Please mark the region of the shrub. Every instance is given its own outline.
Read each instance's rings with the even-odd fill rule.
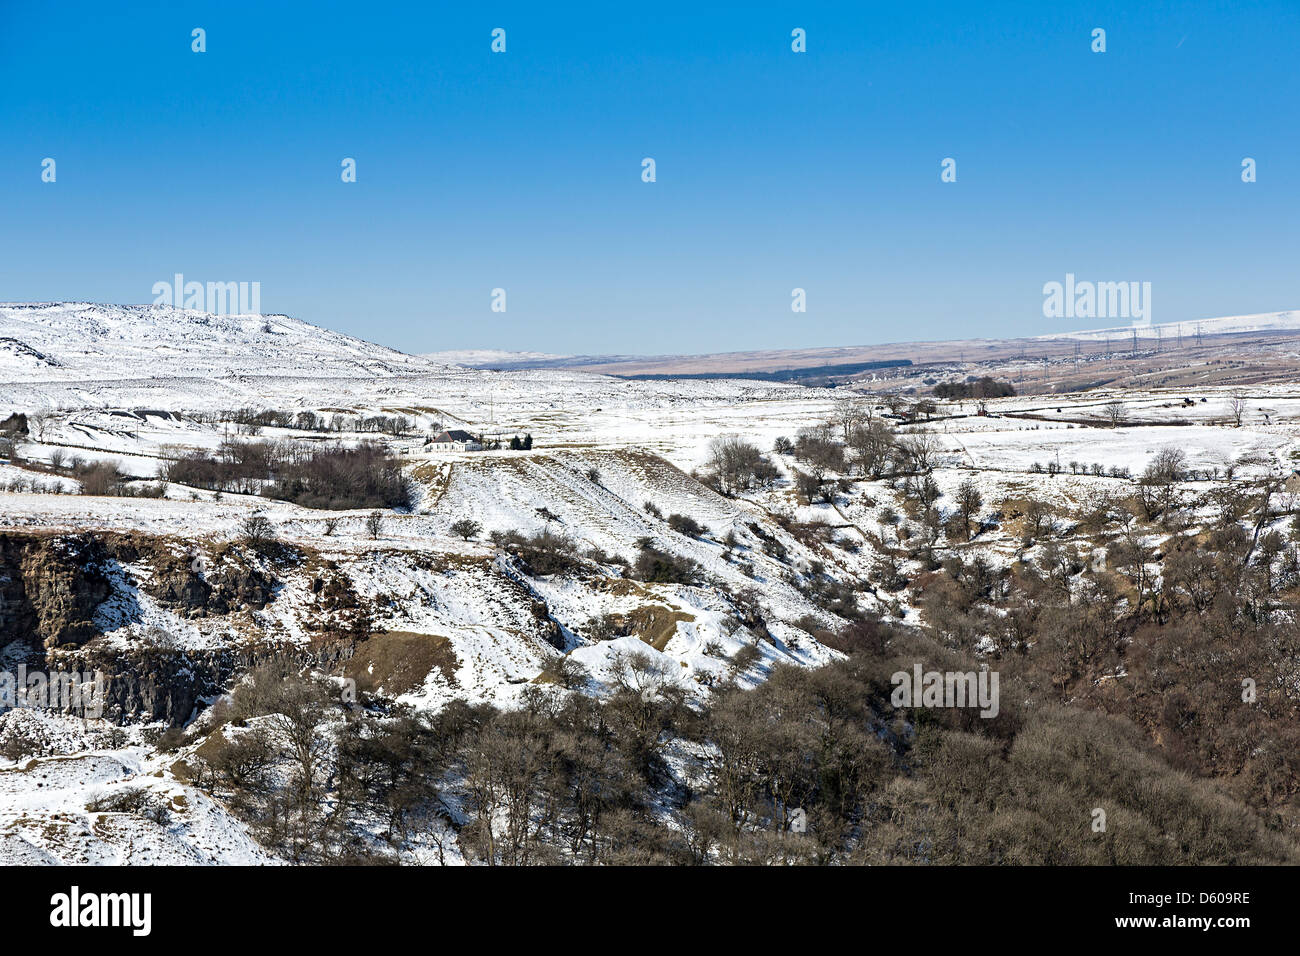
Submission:
[[[80,482],[82,495],[107,496],[120,494],[125,478],[113,462],[98,462],[93,464],[81,465],[74,470],[74,477]]]
[[[693,560],[678,556],[647,546],[641,550],[633,569],[634,576],[639,580],[650,583],[697,584],[701,579],[701,570],[699,564]]]
[[[127,813],[142,817],[163,826],[170,820],[170,812],[166,802],[162,797],[143,787],[124,787],[114,790],[108,791],[93,798],[86,804],[86,809],[93,813]]]
[[[538,677],[542,680],[555,683],[567,690],[575,690],[585,686],[591,678],[590,672],[578,661],[568,655],[561,655],[549,660]]]
[[[671,514],[668,519],[668,525],[672,530],[689,537],[698,537],[704,534],[705,528],[688,516],[677,514]]]
[[[514,552],[529,574],[543,576],[571,570],[579,565],[577,545],[567,536],[545,530],[530,536],[525,536],[516,531],[502,532],[492,532],[491,539],[496,546]]]

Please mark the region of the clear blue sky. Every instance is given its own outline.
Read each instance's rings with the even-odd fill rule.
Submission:
[[[1042,285],[1072,272],[1082,279],[1151,281],[1155,322],[1300,307],[1300,3],[1280,2],[1044,3],[532,4],[180,2],[117,4],[0,0],[0,300],[152,301],[151,285],[182,271],[189,280],[261,281],[263,312],[282,312],[410,351],[479,347],[574,352],[690,352],[1046,333],[1098,322],[1044,319]],[[790,289],[807,289],[808,313],[790,313]],[[358,183],[339,181],[344,156],[358,160]],[[507,289],[508,313],[489,311],[492,288]],[[1258,183],[1240,182],[1244,156],[1258,160]],[[957,159],[958,182],[940,183],[942,158]],[[207,29],[207,53],[191,53],[191,28]],[[790,52],[792,28],[807,30],[808,53]],[[490,52],[492,28],[507,29],[507,53]],[[1092,28],[1107,29],[1107,53],[1090,52]],[[41,183],[41,159],[57,159],[57,183]],[[644,156],[656,158],[657,183],[640,181]]]

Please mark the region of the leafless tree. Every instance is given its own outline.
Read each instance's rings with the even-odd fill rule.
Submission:
[[[1107,420],[1111,427],[1118,427],[1125,421],[1126,415],[1126,408],[1122,401],[1117,399],[1108,403],[1102,408]]]
[[[1246,410],[1246,399],[1244,393],[1239,390],[1235,390],[1230,394],[1228,403],[1230,413],[1236,427],[1240,427]]]
[[[52,422],[53,418],[52,413],[45,411],[39,411],[28,414],[27,418],[30,434],[38,441],[44,441],[46,436],[47,431]]]
[[[983,498],[974,482],[968,479],[962,482],[955,494],[955,502],[961,517],[965,537],[970,538],[972,531],[971,523],[977,515],[983,504]]]
[[[726,494],[769,485],[776,479],[778,472],[755,445],[736,435],[723,435],[714,439],[709,446],[708,469],[715,478],[719,489]]]
[[[275,529],[269,519],[259,514],[253,514],[246,518],[241,525],[242,534],[246,543],[255,548],[259,547],[275,538]]]
[[[861,426],[870,423],[872,419],[872,407],[870,403],[857,398],[847,398],[839,401],[836,406],[835,418],[841,429],[843,443],[847,445],[851,443],[851,437],[854,431]]]
[[[927,472],[931,469],[933,456],[937,453],[939,446],[938,440],[933,435],[926,432],[918,431],[899,442],[898,448],[901,455],[906,462],[909,470],[916,472]]]
[[[1024,516],[1028,533],[1035,538],[1041,535],[1045,529],[1049,534],[1053,529],[1054,524],[1052,507],[1048,503],[1038,499],[1030,498],[1026,503],[1024,510]]]

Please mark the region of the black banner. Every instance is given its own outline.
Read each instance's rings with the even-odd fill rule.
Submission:
[[[870,925],[872,940],[895,934],[924,945],[995,939],[1007,942],[1135,937],[1180,940],[1199,936],[1227,945],[1258,930],[1278,932],[1294,918],[1286,910],[1294,874],[1286,869],[1197,868],[1055,869],[895,868],[677,868],[672,870],[568,868],[561,872],[534,869],[296,868],[234,868],[134,869],[74,868],[6,869],[2,876],[19,936],[115,940],[126,945],[227,944],[244,940],[301,945],[375,944],[377,934],[433,932],[442,943],[541,932],[544,920],[594,939],[680,919],[695,939],[716,932],[720,938],[765,937],[774,923],[793,930]]]

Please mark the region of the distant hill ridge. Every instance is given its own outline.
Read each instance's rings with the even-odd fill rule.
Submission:
[[[386,376],[439,370],[439,364],[283,315],[216,315],[164,306],[69,303],[0,303],[0,379],[12,382],[51,378],[104,380],[142,377],[296,375],[359,375]]]

